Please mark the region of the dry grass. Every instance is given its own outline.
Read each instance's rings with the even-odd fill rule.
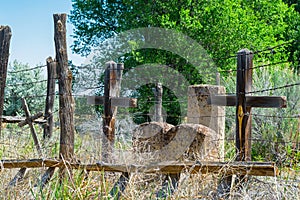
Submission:
[[[87,174],[82,171],[72,171],[73,177],[72,181],[66,177],[65,182],[61,185],[59,181],[57,169],[50,183],[42,189],[38,184],[41,177],[46,170],[41,168],[39,169],[28,169],[24,179],[15,186],[8,186],[9,181],[14,177],[19,169],[2,169],[0,176],[0,185],[1,183],[0,196],[1,199],[111,199],[109,192],[120,175],[119,173],[99,172],[91,172]],[[233,199],[300,199],[300,175],[299,171],[289,169],[281,171],[280,177],[250,177],[248,182],[241,185],[237,184],[226,198]],[[222,174],[194,174],[192,175],[187,172],[182,172],[178,185],[173,195],[166,199],[220,199],[216,192],[220,181],[222,178]],[[1,146],[1,159],[37,158],[32,140],[29,134],[29,130],[25,128],[16,133],[17,127],[7,127],[0,142]],[[166,177],[165,175],[136,173],[131,175],[130,179],[121,199],[156,199],[158,191],[161,191],[162,184]],[[94,163],[100,161],[100,136],[93,134],[88,134],[80,135],[76,134],[76,157],[85,163]],[[58,137],[57,132],[53,139],[44,144],[44,157],[52,157],[57,154],[58,148]],[[127,149],[128,145],[123,145],[121,149]]]

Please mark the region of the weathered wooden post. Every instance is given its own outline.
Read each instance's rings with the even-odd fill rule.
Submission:
[[[124,64],[118,64],[112,61],[106,63],[105,77],[104,82],[104,96],[91,96],[87,98],[88,104],[99,105],[104,105],[103,122],[103,130],[104,136],[102,140],[102,162],[112,162],[113,160],[112,156],[113,152],[115,137],[115,119],[117,112],[117,107],[137,107],[137,100],[132,98],[119,97],[121,86],[122,73],[124,68]],[[129,173],[125,172],[126,173],[122,173],[119,179],[114,186],[110,192],[111,196],[118,198],[121,196],[121,192],[125,190],[129,177]]]
[[[102,160],[105,162],[111,162],[113,151],[115,139],[115,116],[117,112],[117,108],[116,106],[112,106],[111,101],[111,97],[119,97],[120,86],[121,82],[122,72],[124,68],[123,64],[121,64],[117,65],[115,62],[111,61],[106,63],[105,77],[104,84],[104,105],[103,126],[103,130],[104,136],[102,142]]]
[[[43,139],[51,138],[53,131],[53,111],[55,96],[55,89],[56,69],[56,63],[57,62],[53,61],[52,57],[48,57],[46,60],[47,66],[47,93],[45,107],[44,119],[46,120],[46,123],[43,128],[44,128]],[[49,182],[55,171],[55,167],[49,167],[45,173],[43,175],[41,179],[40,184],[42,188]]]
[[[154,108],[155,112],[154,113],[154,121],[159,122],[163,122],[162,109],[162,102],[163,88],[161,83],[157,83],[153,89],[154,94],[155,98],[155,104]]]
[[[0,117],[1,115],[0,122],[0,138],[1,136],[2,123],[2,119],[4,104],[4,95],[6,83],[7,71],[8,62],[9,54],[10,40],[12,35],[11,30],[9,26],[0,26]]]
[[[211,96],[218,94],[225,94],[225,87],[221,86],[213,85],[193,85],[188,87],[188,107],[187,122],[189,123],[200,124],[208,127],[215,131],[216,135],[211,135],[209,147],[206,151],[208,156],[204,159],[206,160],[223,161],[224,157],[224,149],[225,127],[225,107],[209,105],[209,100]]]
[[[48,57],[46,61],[47,65],[47,93],[45,107],[44,119],[48,121],[47,122],[44,127],[44,131],[43,136],[44,139],[49,138],[52,136],[53,128],[53,111],[55,96],[55,88],[56,68],[56,62],[53,61],[52,57]]]
[[[66,14],[53,14],[54,22],[54,35],[56,55],[57,67],[57,75],[59,87],[59,108],[60,130],[60,149],[59,154],[60,158],[68,162],[72,161],[74,157],[74,134],[75,132],[73,114],[74,116],[74,100],[72,94],[72,72],[69,70],[68,65],[67,47],[66,40]],[[61,177],[65,176],[64,175],[64,169],[61,170]]]
[[[121,86],[122,72],[124,68],[123,64],[117,64],[112,61],[106,63],[105,77],[104,82],[104,96],[91,96],[87,97],[88,104],[97,105],[104,105],[103,122],[103,130],[104,136],[102,142],[102,162],[112,162],[112,156],[114,144],[115,134],[115,117],[117,113],[117,106],[124,107],[137,107],[137,100],[133,98],[119,97],[120,90]]]
[[[252,119],[251,112],[251,106],[246,104],[246,94],[252,91],[252,79],[253,57],[253,53],[246,49],[244,49],[238,52],[237,63],[237,75],[236,90],[237,96],[236,111],[236,135],[237,159],[239,161],[251,161],[251,123]]]

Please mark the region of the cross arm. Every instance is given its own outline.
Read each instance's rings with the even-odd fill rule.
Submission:
[[[137,107],[137,99],[133,98],[121,97],[111,97],[111,106],[128,107]],[[104,97],[102,96],[88,96],[87,99],[87,103],[91,105],[103,105],[104,103]]]
[[[40,112],[32,116],[26,117],[25,120],[18,123],[18,126],[21,127],[26,126],[24,125],[28,124],[29,121],[33,122],[44,115],[42,114],[44,113]]]
[[[246,105],[250,107],[272,108],[285,108],[287,107],[287,103],[286,98],[285,96],[246,96]],[[208,104],[222,106],[236,106],[236,101],[237,103],[236,96],[234,95],[215,95],[208,99]]]

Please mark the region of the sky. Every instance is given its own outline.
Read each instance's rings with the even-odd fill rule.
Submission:
[[[12,30],[12,36],[10,46],[10,53],[9,62],[12,63],[12,61],[17,60],[22,63],[28,64],[32,67],[46,63],[46,59],[50,56],[55,57],[54,36],[54,29],[53,14],[58,13],[63,13],[70,14],[70,10],[72,9],[72,5],[71,0],[0,0],[0,25],[8,25]],[[74,65],[80,65],[86,59],[75,54],[72,54],[70,47],[73,42],[71,35],[73,34],[73,26],[67,22],[67,35],[68,55],[68,59],[73,61]]]

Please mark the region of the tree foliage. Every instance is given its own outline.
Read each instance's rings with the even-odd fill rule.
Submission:
[[[13,73],[8,73],[6,86],[5,92],[4,115],[13,116],[19,115],[23,115],[24,111],[23,113],[21,98],[23,97],[26,99],[29,109],[33,114],[40,111],[44,112],[44,101],[43,101],[46,97],[40,94],[46,94],[46,81],[42,81],[46,78],[43,75],[41,67],[37,69],[26,71],[31,67],[27,64],[23,64],[15,60],[12,64],[9,65],[8,70]],[[40,97],[36,95],[41,95]]]
[[[280,61],[289,59],[296,66],[299,61],[299,47],[297,43],[293,43],[281,46],[275,50],[269,48],[284,43],[288,43],[298,38],[299,34],[299,13],[295,11],[293,6],[290,6],[281,0],[254,0],[250,1],[246,0],[202,0],[198,1],[192,0],[169,1],[157,0],[153,1],[131,0],[73,0],[73,8],[70,15],[70,22],[75,26],[74,35],[75,41],[72,47],[75,52],[84,55],[88,55],[92,48],[99,46],[102,42],[115,35],[132,29],[144,27],[157,27],[169,29],[180,32],[193,39],[203,47],[213,59],[214,62],[219,69],[235,69],[236,66],[235,59],[225,59],[234,55],[237,51],[243,48],[247,48],[253,51],[257,51],[269,49],[273,53],[271,57],[263,54],[254,58],[258,62],[263,62],[267,59],[272,62]],[[172,52],[155,49],[134,49],[125,55],[120,56],[118,61],[124,62],[126,68],[132,68],[147,63],[158,63],[170,66],[185,76],[191,84],[203,83],[204,80],[195,69],[187,60]],[[146,91],[144,87],[136,96],[145,98],[151,94],[151,87]],[[172,112],[175,108],[169,107],[167,111]]]
[[[267,0],[243,1],[224,0],[198,1],[191,0],[173,1],[165,1],[157,0],[153,1],[129,0],[124,1],[118,0],[107,1],[105,0],[73,0],[73,10],[71,11],[70,20],[75,27],[74,34],[75,42],[73,46],[73,50],[84,55],[88,54],[92,47],[96,47],[101,42],[117,33],[135,28],[146,27],[159,27],[175,29],[182,32],[202,44],[205,49],[215,58],[223,57],[236,52],[240,49],[246,47],[254,51],[273,46],[296,37],[292,32],[299,31],[298,13],[294,11],[294,8],[289,6],[280,0],[271,1]]]

